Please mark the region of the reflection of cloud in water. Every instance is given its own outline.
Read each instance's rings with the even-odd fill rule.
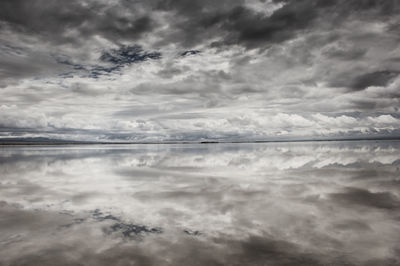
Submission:
[[[145,145],[26,147],[3,147],[0,153],[1,186],[0,195],[0,262],[17,265],[55,265],[72,265],[82,263],[86,265],[124,265],[134,262],[139,265],[243,265],[248,264],[295,265],[358,264],[387,265],[399,263],[400,222],[400,142],[341,142],[327,143],[186,145]]]

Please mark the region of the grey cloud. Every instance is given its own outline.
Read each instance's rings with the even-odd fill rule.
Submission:
[[[275,43],[279,43],[296,37],[301,30],[313,30],[318,29],[317,20],[328,26],[328,21],[322,21],[322,17],[335,23],[353,16],[349,11],[360,12],[362,17],[373,20],[377,20],[396,13],[399,7],[396,1],[362,1],[326,1],[304,0],[300,1],[275,1],[285,3],[269,16],[261,11],[257,12],[248,8],[243,1],[235,1],[229,8],[224,0],[217,4],[206,1],[192,1],[190,6],[180,1],[160,1],[158,7],[167,10],[174,10],[178,16],[182,16],[184,19],[175,23],[180,29],[173,36],[178,38],[184,46],[193,46],[195,42],[205,38],[220,37],[213,45],[230,44],[237,44],[252,48],[262,47]]]
[[[373,100],[352,100],[351,103],[357,108],[361,110],[372,110],[376,108],[377,104],[377,102]]]
[[[122,140],[134,139],[171,140],[218,138],[227,140],[237,138],[251,140],[290,137],[356,137],[395,136],[398,132],[397,119],[385,124],[379,121],[371,122],[360,115],[355,118],[358,128],[352,129],[345,122],[329,123],[324,120],[310,119],[313,114],[323,114],[331,118],[342,112],[370,112],[373,119],[383,112],[395,117],[398,112],[398,93],[400,66],[396,60],[398,56],[398,37],[394,32],[398,19],[395,15],[399,8],[397,1],[319,1],[315,0],[283,1],[176,1],[73,1],[67,2],[34,0],[29,2],[7,0],[0,3],[1,41],[1,130],[3,135],[22,135],[35,137],[39,135],[82,138]],[[282,122],[274,122],[270,128],[261,116],[274,117]],[[185,113],[202,113],[200,118],[185,119]],[[166,119],[170,114],[176,119]]]
[[[143,33],[151,31],[153,24],[152,19],[145,15],[136,14],[134,9],[130,9],[128,14],[118,5],[108,5],[104,3],[92,1],[76,1],[60,2],[55,0],[49,1],[35,0],[28,3],[24,1],[11,1],[5,0],[0,5],[0,20],[6,23],[15,30],[25,34],[38,35],[46,41],[54,42],[57,44],[68,43],[77,44],[83,42],[82,38],[99,34],[108,39],[138,39]],[[68,36],[68,31],[76,31],[80,34],[79,38]]]
[[[260,12],[256,12],[246,7],[242,1],[237,1],[228,5],[226,1],[221,1],[216,7],[214,3],[203,1],[197,1],[189,6],[179,1],[162,1],[160,7],[169,10],[176,10],[177,14],[185,18],[181,21],[176,22],[176,27],[182,29],[177,31],[176,35],[182,38],[175,39],[185,46],[192,46],[198,41],[205,38],[222,37],[222,39],[216,41],[211,45],[216,46],[223,44],[242,44],[248,47],[252,47],[263,46],[264,43],[270,43],[281,42],[294,37],[297,30],[307,27],[316,16],[311,3],[306,1],[292,3],[285,5],[276,11],[270,16]]]
[[[400,73],[397,71],[383,70],[385,71],[379,71],[362,74],[356,75],[354,76],[348,73],[342,74],[342,76],[337,76],[331,81],[330,86],[339,87],[343,87],[351,89],[353,91],[363,90],[371,86],[379,86],[384,87],[388,85],[390,81],[394,80]]]
[[[351,204],[355,204],[363,206],[379,208],[380,209],[396,209],[400,208],[400,200],[394,195],[390,193],[386,192],[371,192],[367,190],[355,188],[349,188],[345,190],[347,191],[332,194],[331,197],[338,201],[343,201]]]
[[[220,38],[216,43],[229,44],[239,44],[249,47],[261,47],[269,43],[279,43],[295,37],[299,30],[315,28],[314,22],[321,16],[329,14],[336,14],[342,19],[350,15],[347,10],[353,10],[357,12],[368,12],[372,13],[369,19],[379,19],[379,16],[394,14],[399,8],[395,1],[332,1],[328,2],[311,0],[293,1],[282,1],[285,3],[269,16],[261,11],[257,12],[247,7],[244,1],[221,1],[217,3],[209,1],[191,1],[190,5],[182,1],[154,1],[142,4],[119,1],[112,5],[99,2],[88,1],[81,3],[74,1],[62,4],[60,9],[57,1],[45,2],[34,0],[28,4],[23,1],[3,1],[0,16],[1,20],[7,23],[16,29],[31,34],[38,34],[50,41],[65,42],[82,42],[81,38],[72,38],[66,33],[70,30],[78,31],[80,37],[100,35],[112,41],[116,39],[139,41],[143,34],[151,32],[159,27],[152,17],[152,12],[159,10],[173,12],[178,18],[175,22],[169,20],[172,33],[163,34],[163,43],[174,42],[189,47],[208,39]],[[327,19],[337,19],[329,15]],[[171,35],[171,39],[166,35]]]
[[[331,47],[330,49],[323,51],[324,55],[325,55],[331,58],[337,58],[341,60],[356,60],[361,58],[366,54],[367,50],[368,49],[355,48],[349,49],[343,48]]]
[[[352,89],[357,90],[364,89],[370,86],[385,86],[392,80],[399,75],[399,72],[395,71],[378,71],[376,72],[368,73],[357,77],[351,82],[349,87]]]
[[[237,261],[234,265],[254,264],[255,265],[264,263],[275,265],[325,265],[328,263],[338,264],[345,263],[342,258],[335,261],[330,261],[330,258],[321,256],[319,254],[303,252],[301,251],[301,247],[295,244],[285,241],[277,240],[266,237],[262,237],[250,236],[249,238],[243,241],[233,241],[226,244],[232,245],[236,251],[233,255],[233,261]]]
[[[316,17],[315,11],[307,1],[301,1],[288,4],[274,12],[270,17],[266,17],[260,14],[255,14],[243,8],[237,8],[231,11],[224,26],[224,27],[237,33],[237,36],[229,36],[227,42],[231,42],[230,38],[233,38],[233,42],[246,43],[249,47],[266,42],[281,42],[293,38],[297,30],[307,27]]]
[[[347,230],[352,231],[350,230],[361,231],[368,231],[373,229],[366,223],[362,221],[356,220],[346,220],[333,226],[334,230]]]
[[[377,0],[368,0],[364,1],[352,0],[348,1],[340,0],[330,0],[326,1],[322,0],[303,0],[303,2],[308,2],[313,3],[316,7],[321,8],[326,8],[333,7],[342,11],[344,11],[344,15],[349,15],[352,11],[359,12],[371,12],[371,15],[382,15],[384,16],[393,14],[398,11],[399,5],[396,0],[383,1]],[[287,3],[298,2],[295,0],[274,0],[274,2],[283,2]]]
[[[90,96],[95,96],[99,95],[103,93],[102,91],[91,88],[86,84],[82,83],[75,83],[70,87],[73,92],[78,94]],[[92,76],[94,75],[93,73]]]
[[[7,44],[0,43],[0,83],[4,82],[5,87],[8,83],[13,84],[13,81],[17,81],[21,79],[32,77],[39,77],[52,75],[56,75],[61,72],[68,69],[54,61],[52,57],[47,54],[22,48],[22,47],[7,47]],[[11,53],[7,52],[11,49]]]

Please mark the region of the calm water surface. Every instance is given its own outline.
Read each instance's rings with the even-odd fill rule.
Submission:
[[[400,265],[400,142],[390,141],[372,142],[330,142],[308,143],[177,145],[6,146],[0,147],[0,265],[91,265],[95,266],[112,265],[357,265]]]

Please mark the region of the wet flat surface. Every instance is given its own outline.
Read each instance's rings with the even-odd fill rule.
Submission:
[[[220,265],[400,265],[400,141],[360,141],[356,142],[281,143],[250,144],[118,145],[46,146],[0,146],[0,265]]]

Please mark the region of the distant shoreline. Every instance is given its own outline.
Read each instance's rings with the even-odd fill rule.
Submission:
[[[285,140],[266,140],[244,141],[175,141],[153,142],[105,142],[65,141],[61,140],[49,141],[33,141],[23,140],[19,141],[7,140],[0,140],[0,146],[56,146],[89,145],[152,145],[183,144],[242,144],[246,143],[250,144],[265,143],[287,143],[310,142],[334,142],[357,141],[400,141],[400,137],[385,137],[383,138],[361,138],[329,139],[307,139]]]

